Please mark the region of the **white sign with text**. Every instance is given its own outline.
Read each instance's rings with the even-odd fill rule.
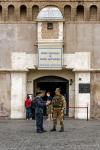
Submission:
[[[44,69],[48,68],[46,69],[51,68],[57,68],[61,69],[62,67],[62,49],[60,48],[49,48],[51,49],[47,48],[42,48],[44,49],[40,48],[42,49],[38,49],[39,57],[39,68],[46,68]]]

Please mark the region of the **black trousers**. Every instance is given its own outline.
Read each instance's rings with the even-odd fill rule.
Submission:
[[[39,113],[38,112],[35,116],[36,121],[36,125],[37,131],[43,131],[43,114]]]

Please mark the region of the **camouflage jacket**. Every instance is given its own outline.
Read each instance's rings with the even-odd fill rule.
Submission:
[[[64,96],[60,95],[61,96],[54,96],[52,101],[52,105],[55,110],[55,108],[58,109],[64,109],[65,104],[65,100]]]

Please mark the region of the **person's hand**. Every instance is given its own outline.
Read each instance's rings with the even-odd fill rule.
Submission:
[[[51,113],[53,113],[53,110],[51,110]]]
[[[47,106],[51,103],[47,101],[46,104]]]
[[[62,108],[61,113],[64,113],[64,110]]]

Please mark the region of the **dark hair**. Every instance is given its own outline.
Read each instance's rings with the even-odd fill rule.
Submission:
[[[44,92],[42,91],[38,91],[37,93],[36,91],[36,95],[38,95]]]
[[[31,96],[27,95],[27,99],[30,99],[30,97]]]
[[[38,95],[42,93],[43,92],[36,92],[36,95]]]

